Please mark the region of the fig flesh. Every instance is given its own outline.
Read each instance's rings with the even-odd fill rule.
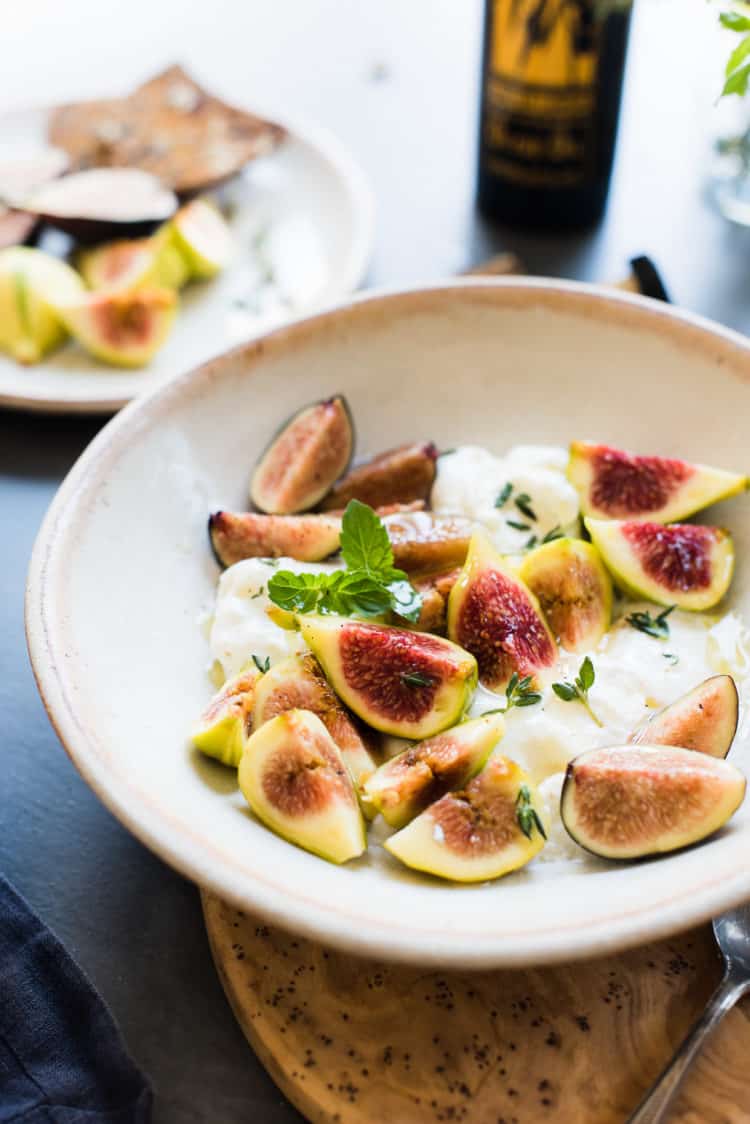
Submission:
[[[246,558],[259,557],[289,557],[304,562],[317,562],[336,552],[339,547],[341,520],[337,517],[322,515],[278,516],[252,513],[235,513],[220,511],[209,516],[209,537],[213,551],[220,565],[229,566]]]
[[[4,200],[15,196],[24,195],[65,172],[68,165],[68,157],[60,149],[48,148],[32,155],[0,162],[0,199]],[[0,203],[0,249],[24,243],[29,239],[37,225],[37,216],[10,209]]]
[[[299,617],[299,625],[303,638],[317,658],[336,693],[357,716],[375,729],[397,736],[414,739],[427,738],[459,722],[468,706],[476,685],[476,662],[470,654],[449,641],[435,636],[390,626],[331,616],[304,615]]]
[[[628,739],[632,744],[664,745],[677,746],[719,758],[727,756],[737,729],[739,704],[737,688],[732,677],[725,674],[711,677],[646,720]]]
[[[374,508],[394,503],[407,503],[418,500],[427,501],[436,475],[437,447],[431,443],[415,443],[388,450],[353,468],[337,482],[322,502],[321,510],[344,508],[350,500],[356,499]]]
[[[744,799],[746,783],[742,774],[729,762],[687,749],[670,746],[629,745],[624,747],[596,749],[581,754],[568,765],[562,790],[560,807],[563,824],[571,837],[588,851],[608,859],[631,859],[675,850],[700,841],[716,831],[732,816]]]
[[[29,364],[38,362],[45,355],[64,342],[68,333],[56,309],[58,302],[78,299],[84,293],[84,286],[78,274],[62,261],[36,249],[24,247],[13,247],[0,251],[0,350],[5,351],[20,363]]]
[[[586,652],[594,648],[609,628],[611,621],[613,592],[611,579],[595,547],[581,540],[562,538],[544,544],[528,553],[518,572],[519,577],[536,597],[548,624],[562,647],[572,652]]]
[[[259,674],[256,668],[250,668],[229,679],[213,697],[192,732],[191,737],[192,743],[203,753],[229,766],[238,766],[242,753],[246,736],[252,723],[253,709]]]
[[[418,620],[411,626],[417,630],[441,634],[445,633],[447,625],[447,606],[449,594],[460,574],[460,569],[453,569],[445,573],[439,574],[420,579],[416,579],[413,583],[422,596],[422,603]]]
[[[571,446],[568,473],[569,480],[580,494],[582,514],[603,519],[645,520],[665,523],[678,521],[714,503],[744,491],[749,484],[746,476],[676,459],[653,456],[639,456],[604,445],[575,441]]]
[[[163,288],[151,287],[131,291],[97,292],[85,294],[76,301],[57,304],[56,309],[71,334],[91,355],[112,365],[128,367],[140,367],[147,363],[165,342],[173,323],[177,304],[175,292]]]
[[[543,802],[531,781],[517,764],[499,755],[493,755],[480,773],[460,791],[449,793],[430,806],[408,825],[385,842],[384,847],[408,867],[459,882],[476,882],[497,878],[526,864],[543,848],[548,830]]]
[[[515,672],[521,677],[536,676],[538,672],[553,665],[557,658],[557,646],[534,595],[515,575],[483,533],[475,532],[465,565],[450,594],[448,605],[448,636],[456,643],[474,655],[478,664],[480,682],[490,690],[499,690],[505,687]]]
[[[329,685],[321,668],[314,656],[309,654],[296,656],[277,664],[265,673],[256,691],[253,718],[253,729],[257,729],[267,721],[288,710],[299,709],[310,711],[319,717],[339,749],[345,764],[358,790],[377,767],[367,743],[372,740],[348,712]]]
[[[365,798],[391,827],[402,828],[425,808],[451,790],[463,787],[482,767],[504,733],[504,720],[501,714],[491,714],[464,723],[408,748],[379,767],[365,783]]]
[[[659,523],[586,519],[585,526],[617,584],[627,593],[667,606],[674,605],[682,609],[696,611],[709,609],[716,605],[726,593],[731,581],[734,565],[733,541],[729,533],[718,528],[691,524],[674,524],[666,526]]]
[[[193,279],[208,279],[213,277],[227,266],[232,256],[233,240],[228,224],[218,209],[205,200],[197,198],[180,209],[169,224],[178,251],[186,263],[189,277]]]
[[[339,395],[304,408],[287,421],[263,454],[253,474],[250,487],[250,499],[260,511],[272,514],[291,514],[308,510],[316,505],[328,491],[335,480],[348,466],[353,451],[354,435],[350,412],[344,398]]]
[[[149,173],[133,168],[94,168],[55,179],[27,195],[12,200],[13,206],[20,210],[36,215],[49,224],[70,234],[81,242],[99,241],[111,237],[137,236],[150,233],[158,225],[171,217],[177,209],[177,197]]]
[[[385,516],[383,520],[393,549],[394,565],[410,574],[429,574],[462,566],[466,558],[472,531],[472,522],[462,517],[442,516],[423,511],[419,512],[402,512]]]
[[[154,285],[178,290],[187,280],[188,269],[168,236],[163,231],[150,238],[122,240],[83,251],[78,257],[77,265],[88,287],[94,290],[125,290]]]
[[[302,848],[332,862],[343,863],[362,854],[366,847],[365,827],[353,783],[335,743],[319,718],[307,710],[293,709],[284,712],[260,726],[246,741],[238,772],[240,789],[257,817],[276,834]]]

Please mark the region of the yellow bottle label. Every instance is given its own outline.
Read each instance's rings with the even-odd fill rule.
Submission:
[[[491,6],[488,29],[489,41],[484,94],[483,139],[486,169],[506,179],[528,185],[575,186],[584,181],[591,170],[601,31],[601,22],[595,19],[593,0],[489,0]]]

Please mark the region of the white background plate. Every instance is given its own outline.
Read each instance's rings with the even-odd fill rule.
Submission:
[[[655,861],[617,866],[594,862],[536,864],[495,883],[463,888],[410,874],[378,848],[343,869],[285,844],[254,820],[236,788],[235,774],[189,750],[186,732],[208,697],[207,647],[198,616],[211,602],[218,572],[207,545],[205,523],[211,508],[243,506],[251,464],[279,423],[302,404],[343,390],[357,422],[361,454],[411,439],[434,439],[440,448],[473,441],[499,452],[515,442],[564,443],[577,436],[736,468],[746,462],[745,420],[750,406],[750,346],[741,337],[666,306],[570,284],[472,281],[440,288],[372,297],[279,330],[182,377],[124,411],[95,438],[61,487],[35,544],[27,593],[27,630],[35,674],[51,718],[79,770],[112,811],[163,858],[225,899],[284,925],[355,951],[459,967],[499,966],[588,956],[667,934],[706,918],[750,895],[750,807],[707,844]],[[742,498],[711,513],[735,532],[738,560],[732,602],[750,616],[750,525]]]
[[[181,306],[168,341],[147,367],[134,371],[109,367],[90,358],[78,347],[70,343],[35,366],[25,367],[0,353],[0,405],[62,413],[111,413],[135,397],[276,323],[332,303],[358,288],[371,256],[374,232],[374,212],[371,192],[359,168],[331,135],[316,128],[300,127],[281,121],[289,130],[287,138],[275,152],[250,164],[242,176],[226,189],[236,207],[232,223],[238,248],[235,262],[217,279],[187,287],[181,294]],[[0,118],[0,159],[28,154],[46,143],[47,110],[16,111]],[[258,268],[270,260],[277,282],[274,289],[262,290],[260,305],[256,300]],[[265,246],[260,262],[256,250],[259,234]]]

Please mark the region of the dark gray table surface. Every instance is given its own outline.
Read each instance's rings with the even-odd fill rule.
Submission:
[[[609,208],[601,227],[585,234],[541,237],[488,226],[477,219],[472,202],[480,23],[479,1],[410,0],[408,6],[389,0],[369,8],[320,0],[280,0],[278,5],[224,1],[206,34],[191,17],[176,36],[176,48],[206,81],[234,97],[313,113],[348,144],[371,179],[378,201],[378,230],[370,283],[410,283],[448,276],[500,249],[515,249],[533,272],[595,280],[620,275],[629,256],[645,250],[659,263],[676,301],[741,330],[750,330],[750,234],[722,221],[705,200],[712,135],[724,110],[714,110],[720,52],[707,6],[678,0],[641,0],[635,21],[619,149]],[[196,890],[131,838],[89,792],[66,757],[45,717],[29,668],[23,633],[23,592],[26,568],[35,533],[59,482],[103,422],[0,412],[0,507],[5,535],[0,580],[0,708],[3,729],[0,774],[0,868],[28,898],[90,974],[119,1020],[131,1049],[156,1086],[156,1124],[259,1122],[281,1124],[300,1119],[275,1088],[247,1047],[225,1003],[211,963]],[[143,45],[131,26],[120,51],[98,24],[77,54],[92,59],[91,81],[126,84],[176,55],[163,23],[155,40]],[[63,69],[64,52],[55,51],[43,98],[62,97],[81,89]],[[21,10],[11,18],[8,41],[33,52]],[[40,58],[53,58],[54,37],[74,34],[63,26],[38,38]],[[19,101],[20,84],[0,78],[0,94]],[[248,69],[240,43],[255,43],[263,41]],[[81,0],[70,8],[79,14],[93,5]],[[168,0],[174,19],[185,8]]]

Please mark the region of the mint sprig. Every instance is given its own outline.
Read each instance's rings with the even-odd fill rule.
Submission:
[[[316,612],[369,617],[380,616],[392,612],[412,622],[416,622],[421,610],[422,596],[411,584],[406,573],[394,567],[392,547],[385,526],[371,507],[353,499],[347,506],[342,519],[340,550],[347,568],[330,574],[304,573],[297,574],[287,570],[278,571],[268,582],[269,599],[286,611],[300,613]]]
[[[721,13],[719,17],[722,26],[733,32],[740,34],[741,38],[731,53],[725,67],[725,81],[720,96],[736,94],[742,97],[747,94],[750,80],[750,22],[750,5],[739,0],[726,4],[726,10]]]

